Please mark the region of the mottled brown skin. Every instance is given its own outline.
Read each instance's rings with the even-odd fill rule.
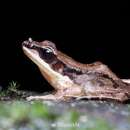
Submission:
[[[29,100],[33,100],[33,99],[37,100],[41,99],[46,100],[70,100],[71,98],[82,99],[82,98],[89,99],[111,99],[123,102],[124,101],[128,100],[130,97],[130,84],[126,82],[125,82],[114,74],[108,67],[100,62],[96,62],[91,64],[83,64],[78,62],[61,52],[57,50],[55,44],[49,41],[38,42],[34,41],[31,39],[27,40],[29,41],[24,41],[22,45],[25,53],[39,68],[42,74],[51,85],[55,88],[56,92],[53,94],[48,95],[44,96],[33,96],[26,98]]]

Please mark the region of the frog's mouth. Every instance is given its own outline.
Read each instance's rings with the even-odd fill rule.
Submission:
[[[56,89],[59,84],[60,84],[61,87],[65,87],[65,88],[69,86],[64,82],[70,83],[71,85],[72,81],[67,77],[69,76],[65,76],[58,72],[56,72],[52,67],[51,69],[50,63],[53,57],[51,57],[45,54],[44,56],[42,52],[41,54],[41,49],[43,49],[44,48],[42,45],[42,47],[38,45],[37,45],[35,41],[32,41],[32,39],[27,40],[29,41],[25,41],[22,43],[22,47],[25,54],[28,57],[38,66],[42,74],[48,81],[53,87],[54,85]],[[46,49],[46,46],[45,48]]]

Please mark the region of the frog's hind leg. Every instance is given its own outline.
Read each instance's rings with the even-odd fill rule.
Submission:
[[[109,93],[98,93],[94,94],[90,93],[92,94],[88,93],[90,94],[80,97],[82,96],[70,96],[77,100],[87,99],[88,100],[113,100],[121,102],[123,102],[127,101],[130,97],[129,98],[127,93],[111,93],[113,94]]]

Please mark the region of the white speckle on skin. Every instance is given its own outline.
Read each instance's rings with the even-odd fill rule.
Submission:
[[[33,41],[32,38],[29,38],[28,41],[31,42]]]
[[[93,85],[89,82],[88,81],[85,85],[85,87],[84,87],[86,92],[95,92],[94,86],[91,86]]]
[[[123,82],[130,83],[130,79],[122,79]]]

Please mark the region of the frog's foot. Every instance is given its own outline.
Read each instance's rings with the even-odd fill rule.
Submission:
[[[39,100],[49,100],[56,101],[65,100],[64,96],[62,95],[53,94],[55,95],[51,94],[48,94],[50,95],[38,96],[30,96],[26,98],[28,100],[26,101]]]

